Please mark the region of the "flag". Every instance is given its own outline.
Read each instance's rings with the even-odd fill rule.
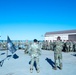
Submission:
[[[8,49],[12,54],[17,51],[14,44],[12,42],[9,37],[8,35],[7,38],[7,45]]]

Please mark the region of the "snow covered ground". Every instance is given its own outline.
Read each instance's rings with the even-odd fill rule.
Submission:
[[[40,71],[41,72],[37,73],[34,67],[33,73],[30,73],[30,69],[29,71],[30,67],[30,63],[29,65],[30,60],[30,56],[28,54],[24,54],[24,51],[23,50],[19,50],[15,53],[20,57],[17,59],[15,59],[11,57],[12,58],[6,58],[6,54],[8,52],[4,51],[0,51],[0,61],[4,59],[5,59],[3,63],[2,67],[0,67],[0,75],[76,75],[76,56],[73,56],[73,54],[76,54],[75,52],[65,53],[63,51],[62,55],[63,53],[63,69],[62,70],[58,69],[56,70],[52,69],[54,58],[54,53],[55,52],[51,51],[42,50],[42,55],[40,57]],[[7,54],[12,54],[10,52]],[[4,53],[5,53],[5,54],[1,54]]]

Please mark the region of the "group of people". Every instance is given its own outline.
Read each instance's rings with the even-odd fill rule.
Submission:
[[[31,58],[30,70],[31,74],[33,72],[33,68],[34,62],[36,62],[37,72],[39,73],[40,72],[39,65],[40,67],[39,62],[39,57],[41,54],[41,49],[42,49],[39,42],[36,40],[38,39],[34,39],[32,44],[30,46],[28,50],[28,54],[29,54]],[[54,45],[54,59],[55,65],[53,69],[57,70],[58,65],[61,70],[62,68],[62,54],[63,44],[60,38],[61,37],[57,37],[57,40]]]
[[[53,50],[54,52],[54,61],[55,65],[53,69],[56,70],[57,70],[57,68],[58,66],[61,71],[62,69],[62,50],[67,51],[65,52],[76,51],[76,42],[74,42],[67,40],[66,42],[61,40],[61,39],[58,35],[57,40],[53,41],[54,42],[50,41],[51,42],[46,41],[40,42],[36,39],[33,40],[33,42],[29,43],[27,39],[24,45],[25,46],[24,50],[24,53],[28,53],[30,56],[31,57],[30,70],[31,74],[33,71],[33,67],[35,61],[36,63],[36,65],[37,73],[41,72],[40,71],[39,58],[40,54],[41,56],[41,51],[42,49],[47,50],[45,49],[49,50]]]
[[[63,47],[62,51],[67,52],[76,52],[76,41],[68,40],[63,40],[65,41],[60,40],[62,41],[63,45]],[[42,49],[45,50],[54,50],[54,45],[56,40],[50,41],[52,40],[48,41],[46,40],[42,42]]]

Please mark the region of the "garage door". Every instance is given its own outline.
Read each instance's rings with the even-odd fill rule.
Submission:
[[[70,35],[68,36],[69,40],[76,41],[76,34],[72,34],[74,35]]]

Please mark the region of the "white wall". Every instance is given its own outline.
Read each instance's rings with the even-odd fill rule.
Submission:
[[[50,41],[50,40],[54,41],[52,40],[57,40],[57,37],[60,36],[63,42],[63,40],[68,40],[68,35],[75,34],[76,34],[76,33],[68,33],[66,34],[53,34],[49,35],[46,37],[44,37],[44,39]]]
[[[46,37],[45,36],[45,40],[49,40],[47,41],[53,40],[51,41],[56,40],[57,40],[57,37],[60,36],[63,42],[63,40],[68,40],[68,35],[70,34],[53,34],[51,35],[50,35]]]

